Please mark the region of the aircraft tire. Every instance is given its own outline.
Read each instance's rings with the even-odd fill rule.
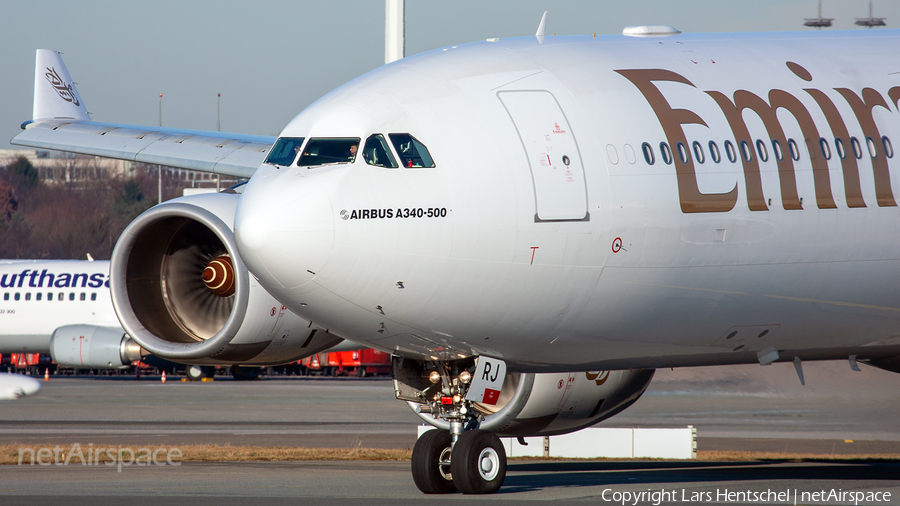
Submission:
[[[418,439],[413,449],[411,463],[413,479],[418,489],[426,494],[448,494],[456,492],[457,488],[449,472],[450,468],[447,464],[450,456],[452,441],[449,431],[434,429],[426,432]]]
[[[498,436],[490,432],[476,429],[465,432],[459,436],[453,450],[451,465],[451,471],[456,487],[465,494],[491,494],[497,492],[505,479],[507,460],[505,450]]]
[[[197,365],[188,365],[185,370],[185,377],[190,381],[200,381],[204,376],[204,372],[202,367]]]

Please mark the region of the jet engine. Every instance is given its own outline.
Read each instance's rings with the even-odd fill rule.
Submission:
[[[655,369],[560,373],[507,373],[496,405],[474,403],[472,407],[478,412],[479,428],[506,437],[545,436],[570,433],[595,424],[619,413],[637,401],[647,388],[654,374]],[[438,407],[430,402],[434,396],[452,395],[466,371],[471,373],[469,364],[451,364],[437,375],[431,374],[428,369],[412,360],[397,358],[394,364],[394,383],[396,397],[407,401],[410,406],[424,421],[441,429],[450,430],[450,422],[432,415]],[[448,371],[462,372],[456,379]]]
[[[80,368],[103,369],[127,368],[133,361],[142,359],[143,354],[139,345],[132,340],[120,329],[101,327],[90,325],[71,325],[59,327],[55,330],[50,340],[50,353],[53,360],[59,365]]]
[[[126,332],[142,347],[156,356],[182,363],[204,365],[272,365],[294,361],[339,344],[341,339],[313,326],[290,311],[273,297],[249,274],[235,246],[232,225],[239,196],[232,189],[222,193],[194,195],[165,202],[150,209],[134,220],[123,232],[113,252],[110,270],[110,285],[113,305]]]

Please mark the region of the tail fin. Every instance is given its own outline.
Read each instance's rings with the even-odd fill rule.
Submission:
[[[53,50],[39,49],[36,55],[33,119],[35,121],[55,119],[68,119],[90,121],[90,117],[59,53]]]

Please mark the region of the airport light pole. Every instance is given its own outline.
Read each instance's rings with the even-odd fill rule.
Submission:
[[[158,204],[161,204],[162,200],[162,170],[161,165],[158,165]],[[162,99],[163,95],[161,92],[159,95],[159,119],[158,126],[162,128]]]
[[[220,109],[221,93],[217,93],[217,131],[220,131]],[[220,192],[220,178],[219,174],[216,174],[216,192]]]
[[[385,11],[386,15],[385,26],[385,64],[387,64],[405,57],[405,7],[404,0],[385,0]]]

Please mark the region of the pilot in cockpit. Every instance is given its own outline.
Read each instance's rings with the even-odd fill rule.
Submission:
[[[358,149],[358,143],[353,143],[348,147],[347,161],[351,163],[354,162]]]

